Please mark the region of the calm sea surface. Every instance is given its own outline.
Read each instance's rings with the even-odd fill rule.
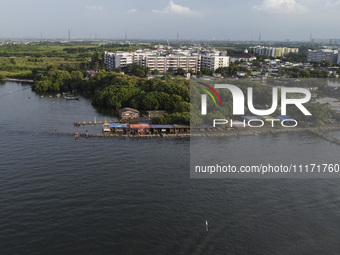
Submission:
[[[73,127],[73,121],[111,120],[115,118],[92,107],[89,100],[69,101],[46,95],[43,98],[31,91],[29,85],[7,82],[0,87],[0,254],[243,254],[340,254],[340,179],[190,179],[189,164],[189,139],[177,139],[81,138],[74,140],[74,132],[100,133],[101,126]],[[302,137],[298,134],[244,138],[226,139],[235,161],[235,149],[241,144],[246,147],[259,142],[265,151],[273,151],[271,157],[280,159],[280,163],[291,163],[289,156],[320,147],[326,155],[339,152],[340,147],[313,136]],[[292,148],[287,158],[275,154],[278,139],[292,143]],[[260,156],[258,152],[238,159],[251,161]],[[303,158],[315,159],[315,154],[304,153]],[[205,227],[205,221],[209,221],[209,232]]]

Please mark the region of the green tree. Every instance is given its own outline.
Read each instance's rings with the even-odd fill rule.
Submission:
[[[170,67],[169,69],[168,67],[167,74],[173,75],[174,73],[174,69]]]
[[[139,65],[134,63],[128,65],[126,65],[128,66],[121,69],[127,74],[133,75],[139,77],[146,77],[150,70]]]
[[[182,68],[180,67],[179,67],[176,72],[178,76],[179,75],[184,75],[186,71]]]
[[[160,74],[159,70],[154,70],[150,72],[152,73],[150,74],[155,75],[159,75]]]
[[[6,76],[4,74],[0,74],[0,82],[5,80]]]
[[[160,106],[160,105],[157,95],[158,97],[158,92],[154,91],[155,92],[149,92],[145,97],[143,100],[143,107],[144,109],[153,110],[158,110]]]

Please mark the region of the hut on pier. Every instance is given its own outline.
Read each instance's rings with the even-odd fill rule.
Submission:
[[[112,133],[116,133],[125,134],[127,133],[127,126],[126,124],[122,124],[112,123],[114,124],[110,124],[110,129]]]
[[[189,125],[185,125],[173,124],[175,131],[176,134],[185,133],[190,133],[190,127]]]
[[[151,125],[151,133],[156,134],[164,134],[162,133],[169,134],[173,134],[175,133],[175,129],[173,125]]]
[[[146,134],[150,134],[150,132],[151,126],[148,124],[138,123],[140,124],[130,124],[130,134],[134,135],[137,134],[142,134],[140,135]]]

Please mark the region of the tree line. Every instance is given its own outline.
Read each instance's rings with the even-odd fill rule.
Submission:
[[[33,90],[40,93],[49,91],[52,92],[59,92],[74,91],[85,92],[92,95],[92,104],[96,106],[117,109],[124,107],[131,107],[140,110],[166,110],[168,114],[154,120],[157,123],[170,123],[189,124],[190,120],[190,90],[189,81],[179,78],[162,80],[160,79],[149,79],[126,75],[115,72],[110,72],[102,71],[91,78],[87,80],[83,80],[83,74],[79,71],[70,71],[51,68],[45,72],[36,74],[36,81],[33,86]]]

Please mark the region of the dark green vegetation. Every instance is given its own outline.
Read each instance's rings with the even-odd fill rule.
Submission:
[[[81,90],[85,91],[89,91],[93,93],[93,104],[99,106],[119,109],[119,108],[128,106],[143,110],[156,110],[160,109],[172,112],[186,112],[190,111],[190,106],[189,102],[190,98],[190,93],[189,82],[184,79],[169,79],[164,81],[160,79],[149,79],[136,77],[110,72],[104,72],[99,74],[82,84]]]
[[[83,84],[80,89],[84,91],[89,91],[94,94],[93,99],[93,104],[97,106],[113,108],[117,109],[128,106],[141,110],[165,110],[169,113],[152,121],[155,123],[161,124],[176,123],[189,124],[190,120],[190,92],[189,81],[182,79],[167,79],[164,81],[160,79],[149,79],[136,77],[110,72],[108,73],[102,73],[98,74]]]
[[[304,70],[297,67],[294,67],[285,69],[279,71],[280,76],[284,77],[299,78],[328,78],[329,76],[329,72],[325,70],[318,69],[312,70]]]
[[[251,69],[250,71],[247,67],[239,66],[238,64],[234,63],[230,63],[229,67],[221,67],[216,69],[215,71],[216,73],[220,73],[223,76],[235,76],[239,71],[244,72],[246,72],[248,77],[251,73]]]
[[[37,72],[34,70],[33,75],[34,73],[35,82],[32,86],[33,90],[39,93],[47,92],[66,92],[74,90],[81,88],[83,81],[83,73],[80,71],[74,71],[62,70],[52,67],[51,67],[46,70],[47,71]]]
[[[60,70],[53,68],[42,74],[37,74],[37,80],[33,86],[33,89],[38,92],[50,91],[55,92],[70,91],[74,90],[84,92],[93,96],[92,101],[93,105],[102,107],[118,109],[124,107],[130,107],[142,110],[165,110],[169,113],[159,118],[154,119],[154,123],[176,123],[189,124],[190,120],[190,92],[189,81],[182,79],[168,79],[164,80],[158,79],[149,79],[126,75],[115,72],[102,72],[87,80],[82,80],[82,75],[80,71],[74,71]]]
[[[118,109],[127,106],[142,110],[166,110],[169,114],[153,120],[154,123],[164,124],[171,123],[178,123],[189,124],[190,120],[190,92],[189,81],[182,79],[168,79],[164,81],[160,79],[149,79],[136,77],[109,72],[111,73],[102,73],[98,74],[83,84],[82,90],[89,91],[94,94],[93,101],[93,105]]]

